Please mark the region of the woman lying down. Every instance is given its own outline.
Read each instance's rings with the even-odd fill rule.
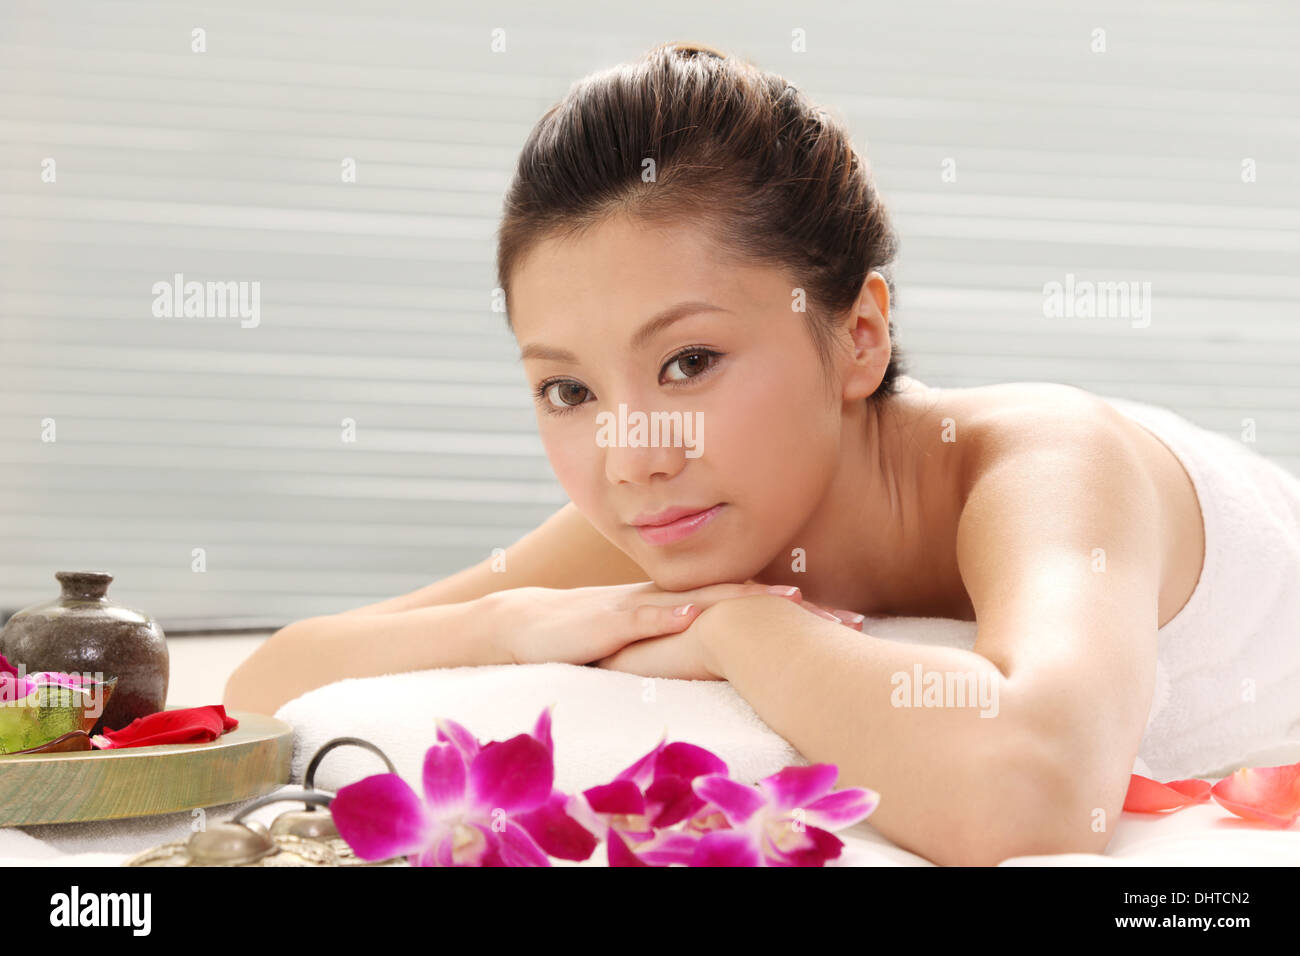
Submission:
[[[269,713],[297,695],[342,678],[469,664],[571,662],[666,678],[729,681],[769,726],[812,761],[839,765],[839,786],[866,786],[885,796],[870,823],[896,844],[940,863],[983,864],[1022,854],[1104,851],[1141,746],[1162,779],[1202,772],[1300,719],[1300,482],[1267,459],[1162,409],[1041,382],[958,389],[932,388],[906,375],[890,319],[896,234],[847,132],[781,78],[706,48],[665,44],[638,61],[586,78],[542,118],[524,145],[499,232],[498,269],[547,456],[571,503],[501,554],[401,598],[293,623],[275,634],[232,675],[226,705]],[[973,651],[881,640],[861,631],[864,614],[941,617],[977,622]]]

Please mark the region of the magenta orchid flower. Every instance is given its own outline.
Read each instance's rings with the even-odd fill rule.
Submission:
[[[846,827],[865,819],[878,806],[879,794],[866,788],[847,788],[832,792],[839,771],[834,764],[817,764],[809,766],[788,767],[750,787],[718,773],[694,780],[693,790],[723,814],[731,828],[709,832],[698,837],[688,864],[694,866],[820,866],[841,854],[843,843],[829,831]]]
[[[836,766],[789,767],[750,786],[729,779],[727,764],[704,747],[663,740],[609,783],[570,796],[555,788],[550,707],[542,711],[531,733],[482,745],[464,726],[447,719],[437,721],[437,743],[425,753],[422,799],[398,774],[374,775],[340,790],[329,807],[342,837],[362,859],[379,860],[405,854],[413,865],[551,865],[548,856],[585,861],[604,838],[610,866],[819,866],[840,855],[843,843],[829,832],[858,822],[874,811],[880,795],[860,787],[831,792],[838,774]]]
[[[569,799],[569,814],[606,841],[609,866],[665,865],[689,860],[699,835],[717,826],[728,826],[727,821],[692,790],[691,783],[696,777],[729,773],[726,763],[705,748],[682,742],[666,743],[666,737],[651,751],[616,776],[612,783],[591,788]],[[668,829],[682,822],[680,830]]]
[[[329,808],[342,837],[363,860],[379,860],[405,854],[412,865],[467,866],[550,866],[544,846],[557,856],[571,855],[582,842],[576,823],[566,827],[562,819],[563,793],[556,808],[548,709],[540,718],[533,734],[521,734],[504,741],[482,745],[462,726],[450,720],[438,721],[438,742],[427,750],[423,767],[423,800],[398,774],[378,774],[339,789]],[[586,856],[594,849],[595,839],[586,832]],[[538,830],[542,847],[524,824],[525,820]]]

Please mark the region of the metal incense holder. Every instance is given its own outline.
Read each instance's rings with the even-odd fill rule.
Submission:
[[[360,746],[378,755],[392,774],[397,772],[390,759],[377,746],[360,738],[340,737],[328,741],[316,751],[305,770],[303,789],[268,794],[247,805],[228,821],[219,822],[193,834],[189,838],[166,843],[136,855],[121,865],[129,866],[405,866],[409,863],[403,855],[376,862],[360,859],[339,834],[330,813],[317,810],[317,805],[328,807],[336,794],[314,788],[315,771],[325,754],[336,747],[346,745]],[[287,811],[277,816],[269,829],[256,821],[242,819],[252,811],[273,802],[304,801],[304,809]]]

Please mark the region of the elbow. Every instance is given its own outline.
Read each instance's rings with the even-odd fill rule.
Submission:
[[[949,842],[950,851],[934,862],[957,866],[995,866],[1014,857],[1075,853],[1101,854],[1109,842],[1111,825],[1120,808],[1105,805],[1073,769],[1068,755],[1074,751],[1043,734],[1026,743],[1023,737],[984,763],[984,770],[971,785],[960,829]]]
[[[284,702],[282,698],[285,680],[283,669],[279,663],[283,656],[286,639],[291,637],[291,630],[303,622],[295,622],[278,630],[264,641],[236,667],[227,680],[222,693],[222,705],[229,711],[237,710],[272,716]]]

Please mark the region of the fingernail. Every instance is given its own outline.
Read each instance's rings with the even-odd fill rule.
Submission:
[[[788,597],[798,593],[799,588],[791,586],[770,586],[767,591],[770,593]]]
[[[695,606],[693,603],[688,605],[679,606],[674,609],[674,615],[683,616],[688,615]]]

